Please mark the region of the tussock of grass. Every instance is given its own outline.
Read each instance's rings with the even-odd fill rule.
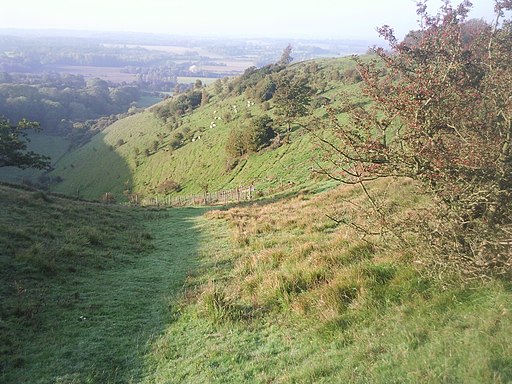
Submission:
[[[384,302],[389,299],[382,295],[399,270],[414,267],[400,263],[396,253],[391,258],[379,249],[379,241],[397,241],[392,239],[375,239],[371,242],[361,239],[359,233],[335,222],[327,216],[342,210],[345,215],[355,216],[369,205],[362,194],[353,187],[313,196],[300,195],[294,198],[270,204],[255,204],[249,207],[212,212],[208,215],[213,219],[225,219],[231,224],[234,244],[242,250],[242,255],[235,261],[233,278],[225,288],[233,298],[242,302],[251,302],[254,307],[288,311],[309,317],[314,316],[319,320],[332,319],[352,306],[356,307],[377,298]],[[415,189],[411,183],[405,182],[397,185],[402,191],[386,195],[387,205],[405,207],[412,203],[403,198],[405,191]],[[393,180],[374,187],[384,190],[388,182],[395,183]],[[351,197],[356,203],[348,206],[345,201]],[[367,217],[361,217],[359,221],[368,225]],[[397,208],[395,216],[403,213]],[[399,220],[397,216],[390,220]]]
[[[354,383],[509,382],[512,378],[508,369],[512,328],[510,289],[500,281],[461,283],[456,274],[437,277],[427,267],[430,254],[411,233],[404,233],[405,241],[391,234],[381,237],[362,236],[349,227],[334,222],[325,215],[341,214],[351,217],[360,225],[371,226],[377,218],[358,214],[368,204],[361,190],[355,187],[344,187],[317,195],[302,195],[269,203],[261,203],[208,213],[209,224],[203,228],[209,239],[203,249],[205,267],[188,281],[189,290],[181,302],[181,315],[155,343],[160,351],[167,351],[170,355],[148,354],[146,382],[205,382]],[[370,189],[391,207],[389,220],[396,223],[407,222],[411,209],[428,207],[428,200],[416,193],[415,186],[408,181],[393,182],[391,188],[387,181],[375,182]],[[356,204],[346,204],[349,197]]]

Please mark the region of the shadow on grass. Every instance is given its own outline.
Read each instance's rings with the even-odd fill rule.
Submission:
[[[0,381],[7,383],[37,382],[74,383],[117,383],[140,382],[144,372],[144,359],[151,347],[153,340],[161,335],[168,325],[176,319],[174,303],[184,284],[186,278],[196,267],[199,243],[201,235],[197,220],[206,209],[183,208],[168,210],[138,210],[133,218],[139,221],[131,224],[145,227],[142,237],[150,238],[151,248],[144,241],[140,248],[129,254],[120,250],[112,252],[111,257],[114,261],[103,268],[91,268],[78,273],[61,274],[49,282],[45,282],[44,305],[37,314],[37,324],[26,324],[10,331],[18,333],[25,330],[25,334],[19,333],[16,363],[0,369]],[[116,234],[106,234],[113,240]]]
[[[127,199],[124,195],[125,191],[131,191],[133,187],[133,175],[129,165],[124,157],[120,154],[123,150],[123,140],[120,139],[117,143],[110,143],[105,132],[101,132],[92,137],[90,141],[81,147],[77,148],[63,156],[54,164],[54,170],[48,174],[48,179],[52,181],[50,191],[88,199],[101,199],[107,192],[116,201]]]
[[[279,192],[274,193],[269,196],[262,197],[254,200],[244,201],[232,203],[220,206],[214,206],[213,209],[218,209],[225,210],[237,207],[249,207],[254,205],[263,206],[274,204],[284,200],[288,200],[303,195],[315,195],[336,188],[339,184],[332,182],[321,182],[323,183],[313,184],[305,186],[298,186],[289,188]]]

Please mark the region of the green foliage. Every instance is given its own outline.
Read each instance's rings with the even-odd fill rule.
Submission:
[[[351,68],[344,71],[343,76],[344,81],[349,84],[354,84],[362,81],[362,78],[358,71],[354,68]]]
[[[27,143],[28,139],[26,131],[30,129],[36,129],[40,126],[36,123],[29,122],[26,120],[22,120],[15,126],[11,125],[9,121],[4,119],[0,119],[0,167],[12,166],[24,169],[27,168],[48,169],[50,165],[50,159],[46,156],[38,154],[32,151],[27,151]]]
[[[289,132],[291,129],[291,124],[299,118],[306,116],[310,113],[310,109],[311,97],[313,93],[309,80],[304,76],[297,75],[292,72],[288,72],[276,77],[276,83],[277,87],[273,99],[276,108],[275,112],[280,121],[286,124]]]
[[[127,111],[131,103],[138,100],[140,96],[139,87],[122,85],[110,87],[105,81],[98,79],[90,79],[86,84],[82,78],[73,76],[68,77],[55,74],[47,83],[41,83],[44,79],[19,79],[20,84],[0,84],[0,113],[12,121],[18,121],[25,118],[39,122],[46,132],[65,134],[71,133],[72,125],[67,123],[97,119],[106,115],[122,113]],[[24,80],[29,84],[23,84]]]
[[[270,76],[266,76],[246,92],[248,93],[248,95],[256,100],[260,102],[265,102],[271,100],[277,88],[275,81]]]
[[[233,129],[228,137],[226,144],[226,153],[232,158],[240,157],[251,152],[257,152],[262,148],[269,145],[271,141],[276,135],[272,127],[273,122],[272,118],[267,115],[263,115],[251,119],[247,127]]]
[[[269,145],[271,141],[275,136],[276,134],[273,128],[273,120],[270,116],[266,115],[261,115],[250,120],[249,127],[247,128],[246,135],[247,135],[246,144],[249,150],[254,152],[258,151],[262,148]]]
[[[154,110],[157,117],[165,121],[173,116],[181,116],[185,114],[190,112],[201,105],[202,101],[204,101],[203,96],[203,92],[198,90],[192,90],[185,93],[172,98],[168,104],[157,107]]]
[[[174,132],[171,137],[169,144],[173,149],[177,149],[182,146],[182,143],[184,138],[183,133],[179,132]]]
[[[228,137],[225,148],[228,155],[233,158],[237,158],[242,156],[248,152],[247,143],[247,138],[246,131],[241,128],[232,129]]]
[[[270,100],[276,87],[271,80],[268,75],[282,71],[285,67],[279,64],[270,64],[259,69],[252,67],[246,69],[242,75],[232,80],[228,83],[228,87],[231,88],[230,94],[240,95],[246,91],[248,91],[248,95],[262,101]]]

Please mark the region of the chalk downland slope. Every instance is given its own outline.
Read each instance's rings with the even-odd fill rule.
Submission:
[[[327,114],[324,106],[329,103],[337,104],[341,91],[359,97],[359,87],[351,58],[300,63],[290,66],[278,73],[266,74],[257,71],[251,75],[220,82],[221,91],[214,84],[202,89],[209,99],[207,103],[181,116],[157,117],[154,111],[171,103],[172,99],[163,102],[139,114],[118,121],[96,136],[87,144],[68,154],[59,161],[51,175],[55,177],[59,176],[64,181],[53,186],[54,191],[96,199],[106,192],[113,193],[117,199],[126,199],[126,192],[147,196],[163,195],[162,184],[171,179],[180,186],[179,192],[171,191],[173,195],[199,193],[207,187],[211,192],[254,183],[260,191],[271,193],[273,189],[287,185],[309,185],[315,176],[311,171],[322,155],[317,141],[307,129],[327,127]],[[308,119],[301,119],[302,125],[292,124],[292,132],[287,132],[286,124],[276,122],[276,108],[271,98],[267,103],[261,100],[261,89],[271,77],[288,73],[307,77],[309,86],[314,90],[311,99],[311,115],[320,119],[321,123],[312,124]],[[246,130],[252,119],[265,114],[275,119],[272,127],[279,135],[269,146],[233,159],[225,149],[233,130]]]

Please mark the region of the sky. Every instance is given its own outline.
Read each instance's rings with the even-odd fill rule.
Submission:
[[[253,37],[344,39],[377,39],[376,27],[386,24],[394,28],[398,37],[403,37],[409,30],[417,29],[415,0],[188,0],[146,0],[142,1],[126,0],[21,0],[9,1],[3,0],[0,9],[2,17],[1,28],[38,29],[53,29],[161,33],[187,36],[237,37],[246,38]],[[474,0],[474,9],[470,17],[492,19],[493,0]],[[431,0],[430,8],[434,14],[441,0]]]

